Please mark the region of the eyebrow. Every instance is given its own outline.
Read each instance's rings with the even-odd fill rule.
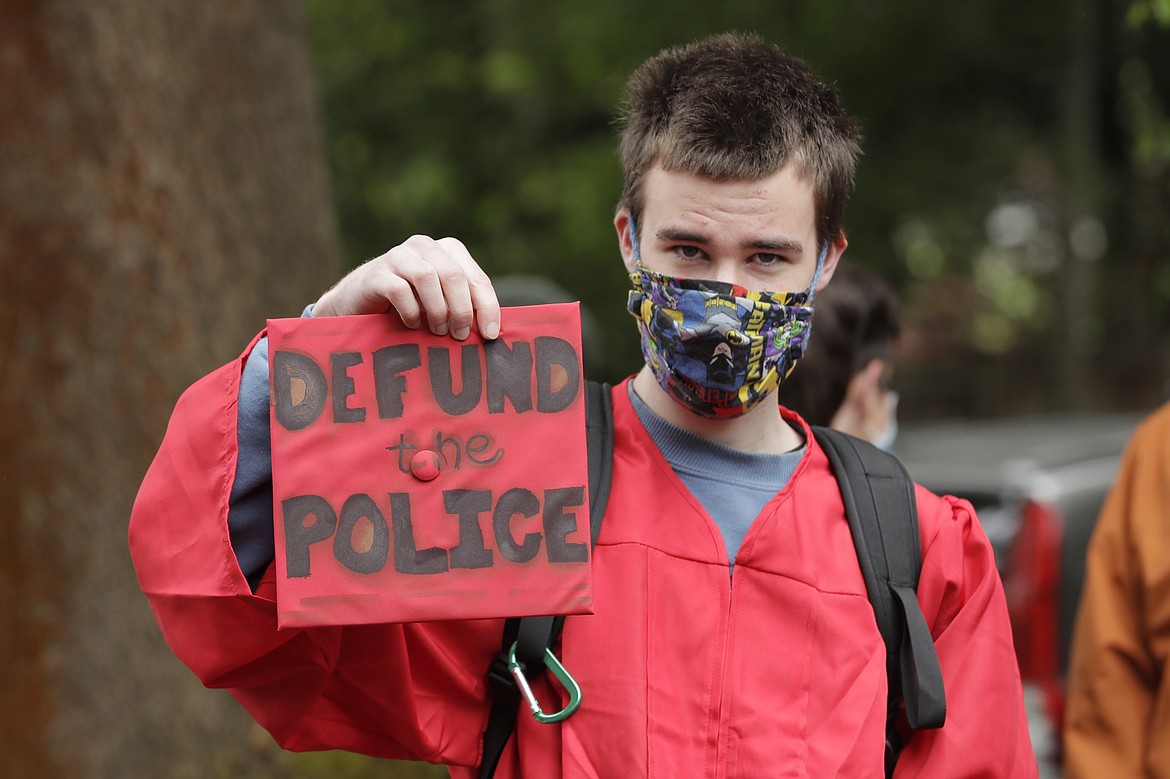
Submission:
[[[713,242],[710,236],[680,228],[665,227],[657,231],[656,236],[659,240],[701,244],[709,244]],[[746,248],[777,252],[781,252],[803,254],[803,247],[800,241],[789,239],[780,239],[778,240],[758,240],[747,243]]]

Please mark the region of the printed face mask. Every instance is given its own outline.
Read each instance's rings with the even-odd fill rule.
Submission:
[[[811,301],[826,253],[822,249],[812,284],[804,293],[754,292],[725,282],[676,278],[649,271],[642,265],[632,217],[630,225],[636,269],[630,276],[634,289],[629,293],[627,309],[638,321],[643,355],[657,381],[672,398],[695,413],[708,418],[723,418],[743,414],[772,392],[788,376],[803,353],[811,331],[812,312]]]

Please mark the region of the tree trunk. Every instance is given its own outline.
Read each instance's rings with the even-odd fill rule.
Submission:
[[[313,73],[306,48],[302,3],[292,0],[236,0],[226,3],[60,0],[0,0],[0,266],[5,296],[0,315],[0,593],[0,777],[255,776],[266,751],[249,747],[250,721],[225,692],[208,693],[168,652],[137,587],[124,538],[132,501],[179,392],[197,376],[233,358],[269,316],[296,316],[338,273]]]

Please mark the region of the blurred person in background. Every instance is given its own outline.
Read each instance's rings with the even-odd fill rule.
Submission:
[[[1118,478],[1103,507],[1087,553],[1086,575],[1071,649],[1068,702],[1064,728],[1066,771],[1069,779],[1097,779],[1101,777],[1170,777],[1170,687],[1166,685],[1170,661],[1170,402],[1140,424],[1125,452]]]
[[[507,274],[493,277],[492,282],[499,306],[527,306],[578,301],[578,297],[547,277],[524,274]],[[582,355],[583,371],[586,378],[596,378],[602,373],[603,335],[597,320],[588,306],[581,302],[580,309],[582,336]]]
[[[901,330],[896,300],[891,289],[875,275],[846,259],[838,263],[833,282],[817,297],[813,320],[813,337],[797,369],[780,387],[780,402],[806,419],[811,425],[830,426],[868,441],[885,450],[892,448],[897,432],[896,414],[898,395],[891,388],[892,363],[891,352]]]

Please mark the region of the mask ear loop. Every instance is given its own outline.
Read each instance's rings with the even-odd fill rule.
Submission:
[[[820,277],[821,277],[829,245],[827,241],[819,248],[818,256],[813,278],[807,293],[807,305],[812,305],[815,297]]]
[[[629,231],[632,247],[633,254],[636,264],[640,269],[641,263],[640,248],[637,233],[637,228],[632,211],[629,215]]]

